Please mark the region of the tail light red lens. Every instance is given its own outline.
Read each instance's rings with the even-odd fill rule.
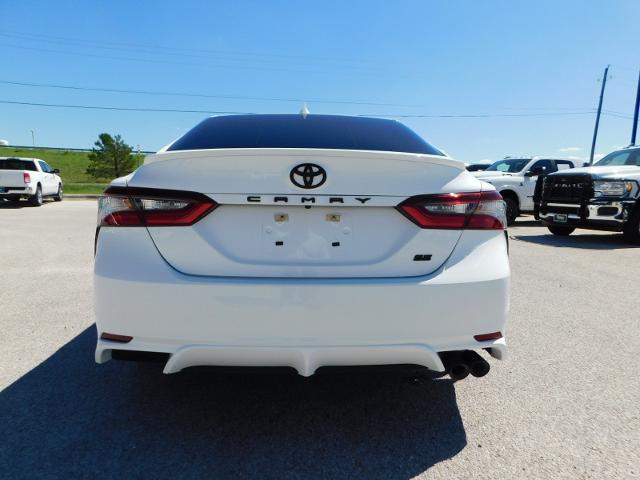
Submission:
[[[476,341],[481,342],[486,341],[495,340],[499,339],[503,337],[502,333],[498,331],[499,332],[494,332],[490,333],[475,335],[474,338]]]
[[[29,173],[25,172],[23,172],[23,181],[26,185],[27,184],[31,182],[31,178]]]
[[[412,197],[401,203],[397,208],[408,218],[420,227],[426,229],[480,229],[503,230],[506,225],[506,213],[504,203],[500,194],[495,191],[482,192],[428,195]]]
[[[217,207],[217,203],[205,195],[194,192],[187,192],[141,188],[111,187],[99,199],[98,226],[186,226],[194,224]]]
[[[132,336],[128,336],[103,332],[100,337],[101,339],[106,340],[122,343],[126,343],[130,342],[133,338]]]

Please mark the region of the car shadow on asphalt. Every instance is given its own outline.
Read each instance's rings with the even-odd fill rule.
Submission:
[[[544,227],[545,225],[544,223],[538,220],[533,219],[533,217],[528,217],[531,219],[521,220],[516,220],[514,224],[510,226],[509,227],[509,228],[516,227]]]
[[[92,359],[96,327],[90,327],[37,367],[0,392],[0,469],[2,478],[186,478],[359,478],[406,479],[420,474],[433,465],[459,453],[467,443],[452,381],[424,373],[404,375],[393,372],[322,373],[306,379],[290,373],[232,373],[211,369],[195,369],[169,376],[162,375],[160,365],[114,362],[96,366]]]
[[[26,201],[15,202],[3,201],[0,198],[0,210],[3,209],[9,210],[11,209],[34,208],[31,204]],[[40,207],[44,206],[50,203],[54,203],[54,200],[44,199],[43,203]]]
[[[606,250],[627,249],[640,248],[640,246],[630,244],[625,240],[623,234],[613,233],[605,235],[576,234],[565,236],[554,235],[550,233],[545,235],[516,235],[510,236],[511,239],[549,246],[597,250]]]
[[[0,209],[19,209],[30,206],[28,203],[24,202],[12,202],[4,201],[0,200]]]

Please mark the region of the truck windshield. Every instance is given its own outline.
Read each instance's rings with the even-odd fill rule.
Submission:
[[[37,171],[36,167],[33,161],[29,160],[24,160],[12,158],[5,159],[0,159],[0,170],[18,170]]]
[[[497,171],[511,173],[515,173],[519,172],[524,169],[530,159],[503,159],[505,160],[500,160],[494,163],[485,170],[488,171]]]
[[[634,150],[621,151],[613,152],[602,158],[602,159],[595,163],[595,166],[640,166],[640,149],[632,149]]]

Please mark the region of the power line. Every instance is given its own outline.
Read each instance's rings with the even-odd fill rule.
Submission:
[[[363,101],[357,100],[353,101],[343,100],[308,99],[296,98],[271,97],[236,96],[230,95],[218,95],[199,93],[173,92],[167,91],[131,90],[124,89],[120,89],[93,87],[85,87],[69,85],[26,82],[21,82],[4,80],[0,80],[0,84],[35,87],[65,89],[70,90],[112,93],[121,93],[160,96],[175,96],[205,98],[211,98],[241,100],[266,101],[293,102],[297,103],[310,102],[321,104],[333,104],[356,105],[408,107],[413,105]]]
[[[297,73],[318,74],[328,74],[329,72],[317,70],[311,70],[276,67],[249,65],[218,65],[201,63],[154,59],[146,57],[134,57],[113,55],[109,55],[81,52],[75,52],[46,48],[30,47],[22,45],[6,44],[0,44],[0,46],[24,50],[52,53],[67,55],[74,55],[92,58],[138,62],[143,62],[159,64],[165,64],[218,69],[236,69],[286,71]]]
[[[634,118],[631,115],[620,112],[608,110],[602,110],[602,113],[609,116],[626,119],[630,119]]]
[[[19,40],[20,44],[5,43],[1,46],[12,48],[50,53],[81,56],[106,59],[215,68],[285,71],[297,73],[322,74],[331,74],[327,70],[308,69],[309,64],[321,67],[331,67],[334,62],[341,70],[348,69],[354,70],[356,74],[368,76],[377,75],[387,70],[378,64],[374,65],[355,64],[350,60],[335,62],[336,58],[322,60],[325,65],[312,58],[277,55],[249,53],[238,53],[210,50],[196,50],[204,53],[199,54],[187,53],[194,50],[166,47],[108,42],[99,42],[42,35],[10,32],[6,31],[0,31],[0,36],[10,40]],[[153,58],[149,58],[148,54],[155,55],[168,55],[181,58],[188,57],[207,61],[232,62],[232,64],[224,64],[202,63]],[[95,48],[122,51],[144,54],[144,57],[135,57],[94,53]],[[92,52],[73,51],[50,48],[51,44],[79,48],[90,48]],[[46,47],[24,45],[23,41],[40,42],[45,42]]]
[[[238,114],[252,114],[255,112],[222,111],[206,110],[172,109],[147,108],[133,107],[116,107],[92,105],[60,104],[56,104],[32,102],[11,101],[7,100],[0,100],[1,104],[8,104],[34,106],[41,107],[64,108],[89,109],[96,110],[128,111],[137,112],[153,112],[176,113],[192,113],[215,114],[229,115]]]
[[[210,98],[240,100],[266,101],[304,103],[350,105],[367,106],[402,107],[424,108],[424,105],[377,102],[365,100],[349,100],[302,98],[272,97],[246,96],[229,95],[223,94],[219,95],[200,93],[175,92],[171,91],[159,91],[135,89],[121,89],[98,87],[87,87],[72,85],[55,84],[4,80],[0,80],[0,84],[32,87],[41,88],[52,88],[79,91],[89,91],[111,93],[135,94],[155,96],[174,96],[202,98]],[[574,107],[556,107],[552,108],[538,107],[524,107],[516,108],[510,107],[501,109],[508,110],[537,110],[542,111],[546,110],[559,111],[583,111],[587,113],[592,112],[594,108]]]
[[[21,31],[8,30],[2,29],[0,34],[5,37],[52,43],[65,43],[69,45],[83,47],[83,46],[124,50],[139,49],[146,51],[155,51],[166,54],[189,55],[189,52],[198,52],[208,56],[217,54],[237,56],[247,56],[253,61],[256,59],[263,59],[269,57],[276,59],[294,60],[307,62],[320,60],[325,61],[353,62],[353,60],[360,61],[354,58],[349,59],[332,56],[330,57],[314,57],[312,58],[307,55],[296,55],[277,53],[253,52],[196,48],[186,48],[149,44],[145,44],[124,42],[100,41],[60,36],[46,35]]]
[[[69,108],[99,110],[120,111],[143,112],[182,113],[221,114],[253,114],[256,112],[226,111],[187,109],[153,108],[135,107],[118,107],[94,105],[66,104],[59,104],[3,100],[0,100],[0,104],[7,104],[53,108]],[[361,114],[356,116],[366,117],[389,118],[488,118],[511,117],[537,117],[560,116],[593,114],[594,110],[589,111],[559,112],[542,112],[477,114],[397,114],[393,113],[383,114]]]

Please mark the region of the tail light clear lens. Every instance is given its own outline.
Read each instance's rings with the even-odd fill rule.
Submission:
[[[195,223],[217,207],[217,203],[205,195],[193,192],[182,192],[166,190],[118,187],[110,187],[99,200],[98,219],[98,226],[187,226]]]
[[[481,192],[449,194],[427,195],[412,197],[401,203],[397,208],[408,218],[420,227],[426,229],[481,229],[503,230],[506,226],[506,212],[504,202],[500,194],[494,190],[486,192]]]
[[[23,181],[26,185],[27,184],[31,182],[31,178],[29,173],[25,172],[23,172]]]

